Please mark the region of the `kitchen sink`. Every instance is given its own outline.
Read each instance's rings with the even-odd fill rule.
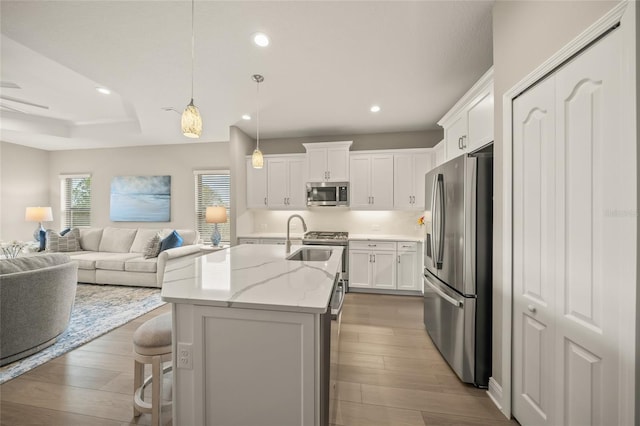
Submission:
[[[305,247],[298,250],[287,257],[287,260],[300,261],[327,261],[331,256],[333,249],[327,249],[309,248]]]

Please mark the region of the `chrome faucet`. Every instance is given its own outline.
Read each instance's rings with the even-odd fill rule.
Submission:
[[[304,232],[308,231],[307,230],[307,227],[303,217],[297,214],[296,214],[289,216],[287,223],[287,230],[285,248],[285,254],[289,254],[291,249],[290,232],[290,223],[293,218],[296,217],[300,219],[302,223]]]

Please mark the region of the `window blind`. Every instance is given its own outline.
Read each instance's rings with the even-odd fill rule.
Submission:
[[[229,171],[225,170],[219,170],[217,171],[195,171],[195,199],[196,203],[195,207],[196,227],[204,241],[210,241],[214,228],[214,224],[205,223],[206,208],[212,206],[224,206],[227,210],[227,217],[230,218],[230,178]],[[228,244],[230,241],[230,225],[228,219],[226,223],[217,224],[221,235],[221,241]]]
[[[89,226],[91,225],[91,175],[61,175],[61,224],[63,228]]]

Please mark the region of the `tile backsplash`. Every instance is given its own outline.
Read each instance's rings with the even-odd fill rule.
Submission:
[[[253,232],[260,233],[275,233],[286,232],[287,219],[293,214],[300,214],[305,220],[308,230],[323,231],[346,231],[352,234],[369,234],[418,236],[422,235],[422,230],[417,224],[418,219],[423,213],[419,211],[360,211],[331,207],[329,208],[317,208],[300,211],[253,210]],[[302,223],[298,220],[292,220],[291,225],[291,232],[302,233]]]

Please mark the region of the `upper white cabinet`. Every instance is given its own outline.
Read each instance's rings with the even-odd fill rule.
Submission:
[[[389,153],[377,154],[368,153],[364,154],[351,154],[350,159],[350,209],[387,210],[393,209],[394,194],[393,154]]]
[[[307,153],[306,158],[307,162],[308,180],[311,182],[335,181],[349,181],[349,151],[352,141],[345,141],[343,142],[311,143],[303,144]]]
[[[434,165],[434,167],[438,166],[443,163],[445,162],[445,140],[443,140],[433,147]]]
[[[267,172],[267,204],[270,209],[306,209],[305,188],[306,179],[304,170],[306,162],[305,155],[283,155],[266,158]]]
[[[246,161],[247,179],[247,208],[267,208],[267,163],[264,164],[263,168],[257,169],[252,167],[251,159],[249,157]]]
[[[424,200],[425,192],[425,175],[433,166],[433,155],[431,150],[407,150],[407,152],[394,154],[394,208],[404,210],[423,210],[425,206]]]
[[[494,133],[493,125],[494,107],[493,84],[493,68],[490,68],[481,78],[454,106],[438,123],[444,129],[445,137],[444,141],[445,155],[445,161],[475,150],[493,141]]]

